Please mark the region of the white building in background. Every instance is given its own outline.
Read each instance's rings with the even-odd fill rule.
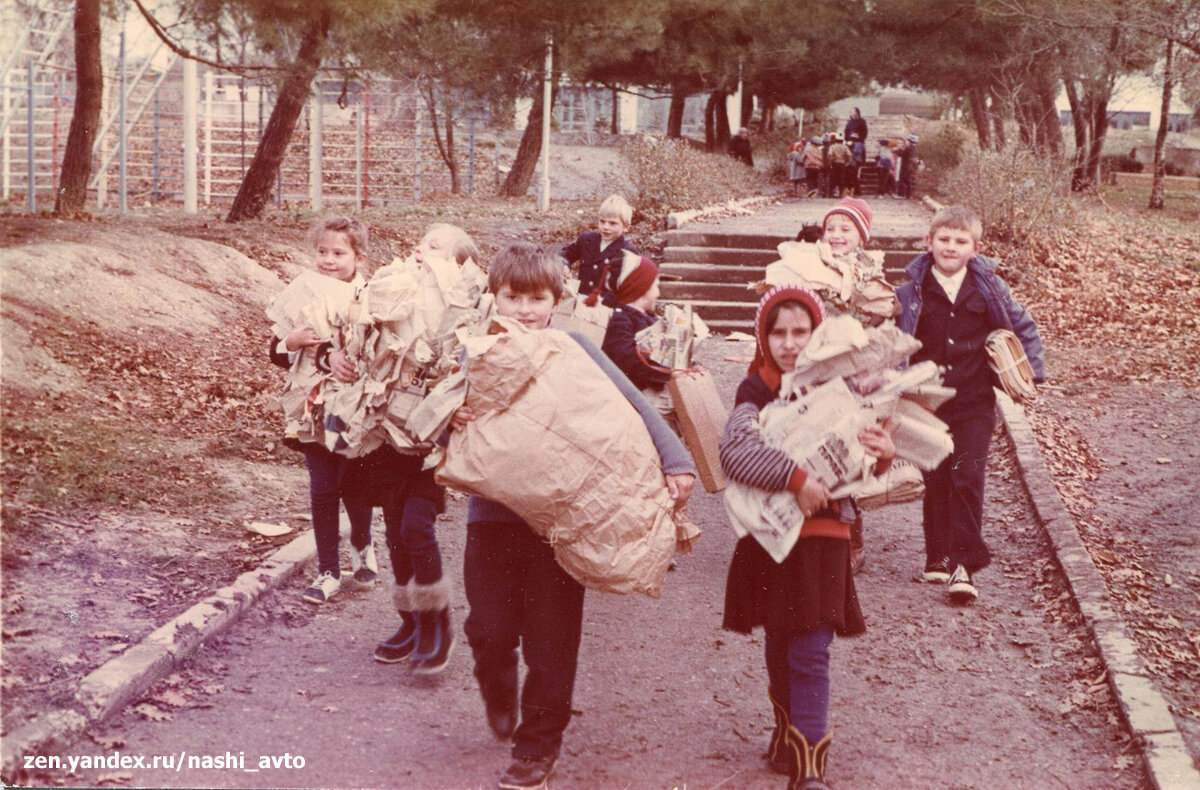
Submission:
[[[1110,127],[1120,129],[1147,129],[1156,131],[1160,124],[1162,104],[1162,90],[1161,75],[1133,74],[1119,79],[1108,107]],[[1199,129],[1200,125],[1195,116],[1195,110],[1182,100],[1178,85],[1173,93],[1169,114],[1169,131],[1184,132]],[[1064,90],[1056,102],[1062,124],[1067,125],[1071,123],[1070,106]]]

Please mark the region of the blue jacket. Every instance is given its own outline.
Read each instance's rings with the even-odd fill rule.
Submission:
[[[1027,310],[1013,298],[1010,288],[996,273],[997,262],[984,256],[977,255],[968,260],[967,268],[975,277],[976,286],[986,301],[990,318],[995,327],[1012,330],[1020,340],[1038,383],[1045,381],[1043,347],[1038,328]],[[922,308],[922,285],[933,264],[933,255],[927,251],[915,259],[905,268],[910,280],[898,287],[896,294],[902,310],[896,324],[903,331],[914,336]]]

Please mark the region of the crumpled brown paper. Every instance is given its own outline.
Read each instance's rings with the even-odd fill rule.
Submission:
[[[477,419],[453,433],[436,475],[439,483],[503,503],[553,544],[557,562],[583,586],[608,592],[659,595],[677,540],[676,520],[656,448],[638,412],[577,342],[557,329],[531,331],[508,319],[493,319],[492,334],[466,339],[467,406]],[[687,540],[695,536],[686,529],[678,533]]]

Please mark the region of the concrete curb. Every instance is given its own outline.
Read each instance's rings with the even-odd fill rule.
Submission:
[[[779,195],[761,195],[735,200],[731,200],[723,204],[718,204],[698,209],[668,213],[666,220],[668,230],[677,229],[687,222],[695,220],[704,216],[725,210],[748,208],[766,202],[772,202],[779,199]]]
[[[94,670],[81,680],[75,708],[60,709],[43,713],[4,737],[0,775],[6,785],[12,785],[23,769],[22,754],[41,754],[64,749],[90,726],[101,722],[138,698],[158,680],[196,653],[204,642],[228,627],[265,593],[280,586],[316,557],[314,534],[309,531],[298,536],[269,556],[259,568],[239,575],[230,585],[221,588],[146,636],[142,641]]]
[[[1103,579],[1080,537],[1078,530],[1053,482],[1048,468],[1023,409],[1001,392],[997,401],[1002,420],[1015,448],[1019,474],[1031,500],[1036,517],[1048,535],[1057,559],[1107,669],[1107,678],[1127,727],[1140,746],[1148,777],[1156,790],[1193,790],[1200,787],[1200,776],[1163,696],[1159,693],[1116,607],[1110,597]]]

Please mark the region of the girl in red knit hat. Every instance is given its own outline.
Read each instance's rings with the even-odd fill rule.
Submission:
[[[828,490],[782,451],[767,445],[757,423],[762,408],[779,397],[783,374],[791,372],[825,313],[820,297],[804,287],[781,285],[770,290],[759,303],[755,323],[756,352],[747,377],[741,384],[719,448],[724,474],[738,483],[768,491],[791,491],[805,518],[798,541],[782,563],[777,563],[750,533],[739,539],[728,574],[723,627],[745,633],[763,626],[770,695],[777,722],[767,755],[773,770],[790,773],[789,789],[825,790],[825,763],[831,737],[828,731],[830,693],[829,650],[835,633],[846,637],[865,631],[850,565],[850,530],[856,512],[850,500],[829,501]],[[878,459],[877,474],[883,471],[896,453],[889,432],[880,426],[869,426],[857,436],[867,452]]]

